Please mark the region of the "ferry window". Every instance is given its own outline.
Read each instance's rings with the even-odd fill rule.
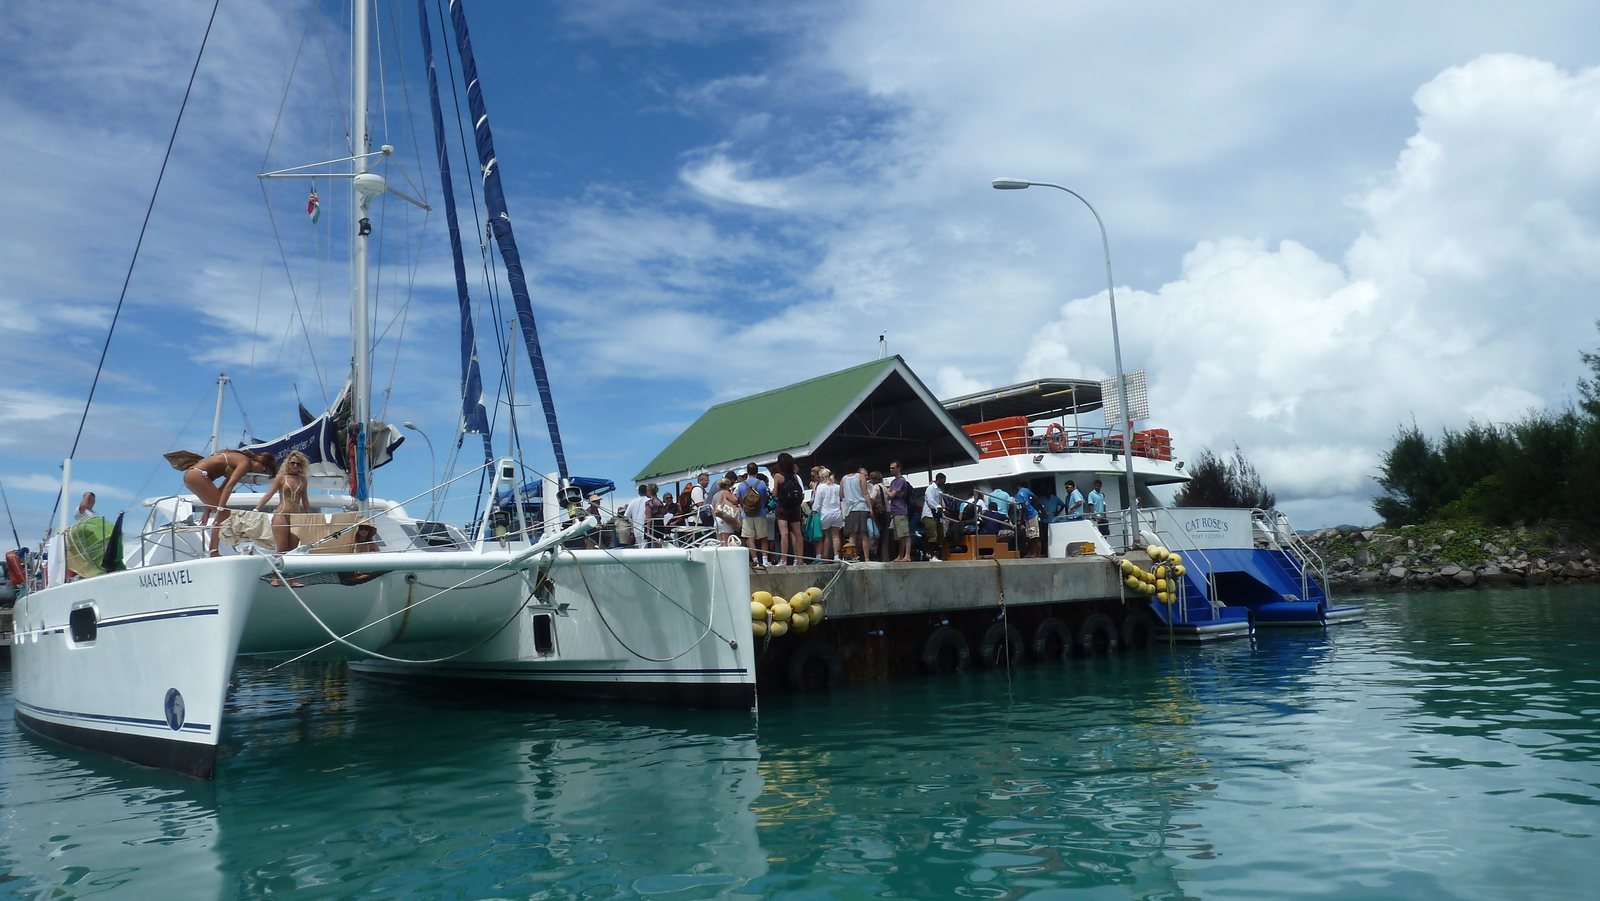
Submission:
[[[96,612],[92,606],[81,606],[70,611],[69,618],[69,632],[73,643],[78,644],[93,642],[97,636],[98,625]]]

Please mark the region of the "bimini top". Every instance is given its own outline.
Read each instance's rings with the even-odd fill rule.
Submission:
[[[977,462],[979,450],[899,356],[893,356],[711,407],[637,474],[634,481],[670,482],[691,479],[702,471],[721,473],[754,462],[769,467],[781,452],[791,453],[806,469],[817,462],[837,471],[851,458],[870,468],[885,469],[891,459],[901,459],[907,471]]]
[[[1102,387],[1100,382],[1080,379],[1040,379],[943,400],[942,404],[953,420],[963,425],[1020,415],[1035,419],[1093,412],[1102,408]]]

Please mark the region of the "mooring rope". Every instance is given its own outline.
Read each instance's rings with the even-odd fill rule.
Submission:
[[[306,603],[297,592],[290,578],[284,574],[274,557],[266,556],[267,561],[290,594],[332,640],[277,665],[273,669],[293,663],[338,644],[363,654],[392,662],[411,664],[431,664],[455,659],[481,647],[497,636],[516,619],[532,600],[534,593],[530,591],[529,595],[507,621],[479,643],[458,653],[432,659],[396,658],[363,648],[348,641],[349,637],[385,622],[397,616],[406,615],[421,605],[460,588],[485,574],[528,559],[524,557],[511,558],[417,602],[357,628],[340,637]],[[550,554],[557,549],[553,548],[543,553]]]
[[[608,621],[598,600],[588,582],[581,562],[571,550],[567,549],[572,556],[595,611],[605,628],[622,647],[638,658],[650,662],[664,663],[676,660],[688,654],[700,645],[713,631],[712,624],[716,592],[716,583],[719,567],[712,567],[712,585],[709,595],[706,628],[690,646],[678,654],[663,658],[650,657],[635,650],[618,634]],[[731,640],[719,634],[719,638],[736,648],[736,640]],[[674,601],[675,605],[683,609],[693,617],[693,613]],[[657,589],[665,597],[672,598]]]

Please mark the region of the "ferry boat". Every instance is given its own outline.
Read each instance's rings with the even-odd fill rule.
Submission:
[[[550,695],[647,698],[660,703],[752,709],[755,703],[747,553],[741,549],[669,548],[627,553],[570,547],[598,525],[577,507],[581,497],[568,474],[460,0],[452,0],[448,16],[463,75],[483,181],[483,199],[545,412],[558,471],[541,475],[544,521],[529,522],[520,495],[532,469],[513,456],[492,457],[432,53],[428,3],[421,6],[438,157],[462,314],[462,431],[482,433],[485,461],[457,478],[482,475],[489,504],[470,533],[410,515],[403,504],[372,496],[372,474],[399,445],[398,431],[372,417],[367,248],[381,196],[432,208],[389,186],[383,174],[399,168],[389,144],[372,151],[374,116],[368,114],[370,3],[352,4],[352,146],[349,158],[261,174],[263,178],[345,179],[350,185],[352,363],[349,386],[327,413],[282,438],[241,448],[253,452],[303,452],[309,460],[308,509],[292,522],[301,546],[282,553],[263,536],[208,554],[204,503],[188,493],[147,499],[127,541],[100,522],[70,522],[71,460],[64,467],[61,522],[45,557],[32,555],[16,602],[13,653],[16,718],[27,730],[77,746],[200,777],[212,776],[229,680],[238,655],[352,660],[354,669],[388,677],[502,685]],[[236,492],[228,506],[238,522],[260,496]],[[515,516],[495,522],[500,494],[515,497]],[[91,532],[99,544],[88,554],[74,539]]]
[[[1333,605],[1328,598],[1324,565],[1280,511],[1165,506],[1151,488],[1188,482],[1184,461],[1175,457],[1169,431],[1157,427],[1134,431],[1131,443],[1121,429],[1094,423],[1104,411],[1103,382],[1055,378],[1029,381],[942,400],[941,404],[981,450],[978,462],[946,468],[946,496],[965,502],[975,490],[1002,506],[1015,486],[1026,486],[1038,499],[1052,494],[1065,500],[1069,480],[1085,498],[1096,480],[1100,480],[1107,513],[1097,521],[1093,516],[1047,522],[1046,556],[1061,557],[1085,548],[1106,556],[1136,553],[1153,546],[1175,551],[1185,560],[1185,571],[1173,605],[1151,602],[1151,612],[1167,629],[1184,638],[1199,639],[1247,634],[1251,626],[1318,626],[1360,619],[1362,607]],[[976,539],[963,555],[1015,553]],[[1128,528],[1128,473],[1133,481],[1133,528]],[[925,488],[929,475],[925,472],[907,476],[915,487]]]

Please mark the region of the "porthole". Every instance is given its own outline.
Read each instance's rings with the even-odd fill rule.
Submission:
[[[69,615],[69,633],[74,644],[84,644],[93,642],[97,638],[98,626],[98,620],[96,612],[93,606],[86,605],[72,609]]]
[[[534,639],[536,654],[547,655],[553,653],[553,617],[547,614],[536,614],[533,619],[533,627]]]

